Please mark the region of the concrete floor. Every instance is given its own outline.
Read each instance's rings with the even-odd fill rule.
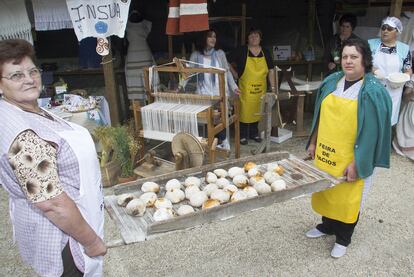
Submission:
[[[393,153],[391,157],[391,169],[387,170],[382,169],[378,170],[347,254],[339,260],[330,257],[330,251],[334,243],[333,236],[316,239],[307,239],[303,234],[320,221],[319,216],[314,213],[310,206],[310,195],[282,203],[277,203],[265,208],[245,213],[225,221],[211,223],[188,230],[171,233],[150,241],[110,249],[105,257],[104,271],[106,276],[414,276],[414,163]],[[33,271],[23,264],[15,247],[12,242],[12,234],[9,220],[7,195],[4,190],[0,190],[0,229],[0,276],[34,276]],[[287,151],[301,157],[305,155],[305,138],[293,138],[279,145],[272,143],[272,151]],[[109,241],[120,238],[118,229],[106,213],[105,229],[106,233],[105,241]],[[242,147],[243,153],[249,153],[256,144],[251,143]],[[112,194],[110,187],[104,193]]]

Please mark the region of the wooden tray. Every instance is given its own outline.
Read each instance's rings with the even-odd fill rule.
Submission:
[[[118,245],[129,244],[153,238],[160,234],[181,229],[185,229],[206,223],[214,221],[226,219],[237,215],[243,212],[251,211],[277,202],[281,202],[306,194],[326,189],[334,184],[340,183],[341,181],[317,169],[311,165],[286,152],[273,152],[231,160],[224,161],[219,163],[211,164],[196,168],[187,169],[149,178],[139,179],[126,185],[118,186],[113,187],[115,195],[106,196],[104,200],[107,211],[118,227],[123,241]],[[161,187],[161,192],[157,195],[164,195],[165,191],[164,186],[168,180],[175,178],[183,182],[187,176],[205,177],[206,172],[219,168],[228,169],[234,166],[241,166],[248,161],[252,161],[258,164],[264,164],[277,161],[286,171],[281,177],[287,182],[287,189],[282,191],[265,194],[252,198],[237,202],[228,203],[212,208],[206,210],[196,209],[196,212],[182,216],[177,216],[171,219],[157,222],[153,220],[153,214],[155,210],[152,208],[147,209],[143,217],[133,217],[126,214],[125,208],[121,207],[117,205],[117,195],[124,193],[133,193],[137,195],[143,194],[140,189],[143,182],[152,181],[158,183]],[[303,179],[295,180],[290,175],[294,173],[299,173],[303,175]],[[184,201],[174,205],[175,212],[180,205],[188,203]]]

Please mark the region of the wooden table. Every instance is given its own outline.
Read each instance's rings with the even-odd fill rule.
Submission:
[[[61,77],[66,78],[64,77],[73,78],[83,78],[88,79],[96,76],[98,77],[102,77],[102,85],[105,89],[105,93],[107,98],[109,103],[108,95],[107,87],[105,85],[105,79],[103,69],[100,68],[96,69],[76,69],[56,71],[53,72],[54,79]],[[128,94],[124,69],[119,68],[114,70],[116,78],[117,89],[120,85],[122,91],[116,94],[118,97],[118,102],[121,106],[128,107],[129,105]],[[123,117],[128,118],[128,114],[126,114],[130,111],[126,108],[121,108],[121,113],[123,112],[127,113],[122,116]],[[84,89],[81,87],[77,87],[74,85],[72,85],[72,88],[77,88]],[[121,103],[122,98],[124,100],[124,103]],[[122,97],[120,96],[122,92]],[[110,105],[114,103],[110,103],[109,102]]]
[[[279,66],[280,68],[284,68],[286,69],[290,67],[300,66],[303,65],[307,66],[307,77],[309,81],[312,81],[312,75],[313,65],[318,64],[323,64],[326,62],[322,60],[305,61],[307,60],[296,61],[284,60],[283,61],[279,60],[274,60],[274,64],[275,66]]]
[[[287,81],[279,84],[279,92],[285,91],[289,91],[293,96],[298,98],[296,106],[296,129],[293,134],[296,136],[306,136],[308,135],[304,128],[304,115],[305,97],[312,94],[312,92],[320,85],[316,85],[313,83],[318,83],[317,81],[313,82],[307,82],[307,81],[303,84],[295,83],[294,79],[295,80],[302,83],[305,82],[300,80],[293,77],[293,71],[287,71],[288,68],[282,66],[281,70],[283,78]]]

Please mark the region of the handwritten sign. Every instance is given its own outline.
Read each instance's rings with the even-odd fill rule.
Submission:
[[[79,41],[87,37],[93,37],[104,38],[112,35],[116,35],[122,38],[124,35],[128,17],[129,6],[131,0],[67,0],[67,6],[73,25],[74,30]]]

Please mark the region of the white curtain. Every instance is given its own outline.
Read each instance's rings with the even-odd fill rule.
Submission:
[[[33,44],[33,40],[31,32],[31,25],[28,16],[24,0],[0,0],[0,40],[11,39],[24,39],[28,41]]]
[[[69,15],[68,9],[66,4],[66,0],[52,0],[54,1],[46,0],[32,0],[35,24],[35,29],[38,31],[56,30],[65,29],[69,29],[73,28],[71,19]]]

